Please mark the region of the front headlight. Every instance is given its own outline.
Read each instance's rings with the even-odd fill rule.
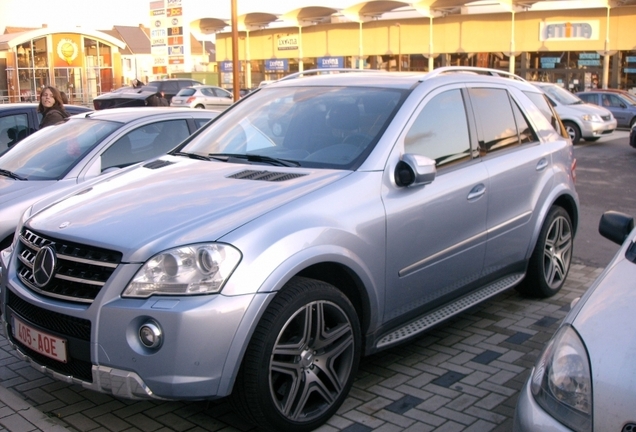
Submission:
[[[592,386],[589,361],[586,349],[576,331],[570,325],[564,325],[553,337],[537,362],[531,378],[531,390],[537,402],[543,409],[557,420],[573,430],[580,432],[590,432],[592,428]]]
[[[599,115],[593,114],[586,114],[581,117],[583,121],[594,122],[601,122],[603,121],[601,117]]]
[[[145,298],[154,295],[191,295],[217,293],[221,290],[224,284],[238,264],[241,258],[240,252],[233,247],[225,244],[209,243],[205,244],[190,245],[165,251],[153,257],[143,265],[121,295],[127,297]]]

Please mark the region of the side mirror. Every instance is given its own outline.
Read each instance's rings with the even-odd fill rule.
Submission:
[[[634,218],[631,216],[620,212],[612,211],[607,211],[602,216],[599,223],[599,233],[604,237],[620,245],[624,242],[627,237],[634,227]]]
[[[396,166],[394,175],[396,184],[401,187],[410,187],[424,185],[432,183],[434,181],[436,174],[436,163],[434,160],[424,156],[415,154],[404,154],[401,161]]]

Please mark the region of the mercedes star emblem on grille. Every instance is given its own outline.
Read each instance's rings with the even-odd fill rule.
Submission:
[[[41,288],[47,285],[51,280],[53,278],[57,262],[56,252],[53,246],[48,245],[41,248],[36,255],[33,265],[33,275],[35,284]]]

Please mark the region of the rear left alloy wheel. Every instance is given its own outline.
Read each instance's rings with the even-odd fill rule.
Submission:
[[[553,206],[550,210],[543,225],[536,245],[529,262],[526,278],[516,289],[523,294],[544,298],[554,296],[562,287],[569,271],[572,257],[574,233],[569,215],[562,207]]]
[[[306,278],[293,278],[281,291],[272,302],[259,323],[245,355],[231,398],[233,405],[238,412],[247,415],[252,422],[265,430],[276,431],[311,431],[323,424],[333,415],[344,401],[351,387],[359,363],[361,347],[361,333],[356,311],[345,295],[334,287],[326,283]]]

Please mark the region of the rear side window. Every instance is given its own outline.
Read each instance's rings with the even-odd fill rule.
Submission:
[[[405,152],[422,155],[435,160],[438,167],[470,158],[470,143],[465,106],[460,89],[446,91],[433,97],[421,111],[405,137]]]
[[[196,90],[192,88],[184,88],[178,92],[177,96],[185,96],[183,97],[192,96],[195,92]]]
[[[579,94],[579,97],[584,101],[588,103],[596,104],[598,105],[597,95],[595,94]]]
[[[21,114],[9,115],[4,117],[0,117],[0,153],[13,145],[25,137],[29,133],[28,128],[28,119],[26,113],[19,113]]]
[[[486,154],[499,150],[519,145],[525,142],[529,142],[528,137],[531,137],[530,141],[536,141],[536,135],[525,120],[521,112],[515,113],[518,108],[505,89],[487,88],[469,88],[469,92],[471,101],[477,122],[478,139],[481,153]],[[523,122],[518,129],[517,122],[523,118]]]

